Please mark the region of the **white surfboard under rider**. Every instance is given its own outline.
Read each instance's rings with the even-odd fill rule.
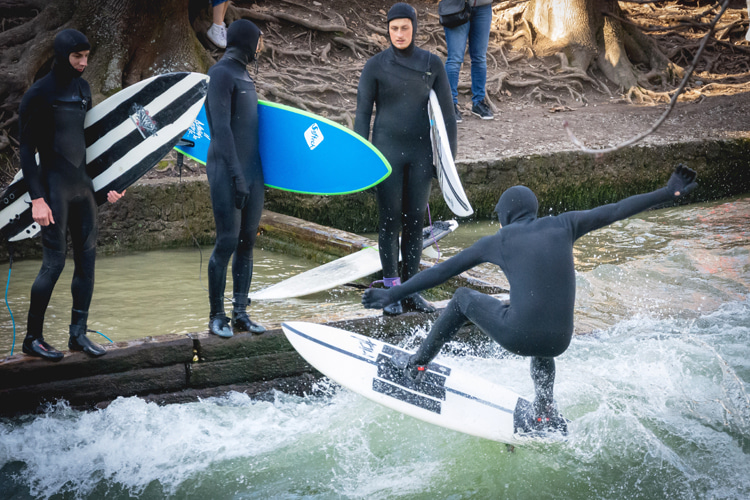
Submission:
[[[390,359],[395,353],[405,351],[392,345],[351,332],[323,325],[301,322],[282,323],[282,329],[292,345],[307,362],[333,381],[377,403],[428,423],[482,438],[510,444],[523,444],[532,440],[549,442],[562,441],[566,438],[560,434],[530,435],[518,427],[519,415],[529,410],[531,403],[511,390],[469,373],[443,364],[430,363],[422,381],[415,384],[392,366]]]

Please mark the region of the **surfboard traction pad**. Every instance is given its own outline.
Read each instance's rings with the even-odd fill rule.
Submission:
[[[386,344],[377,358],[378,373],[377,378],[373,378],[372,390],[377,392],[434,413],[441,414],[441,404],[439,400],[445,400],[445,383],[451,372],[450,368],[431,362],[426,367],[425,374],[419,382],[413,380],[391,362],[391,357],[398,353],[411,354]],[[555,424],[559,426],[557,430],[539,430],[533,424],[534,419],[531,401],[519,397],[514,412],[514,434],[520,438],[537,440],[552,441],[564,440],[568,434],[567,425],[568,421],[561,414]]]
[[[440,240],[440,239],[453,231],[451,223],[448,221],[434,221],[431,226],[423,227],[423,249],[424,249]]]

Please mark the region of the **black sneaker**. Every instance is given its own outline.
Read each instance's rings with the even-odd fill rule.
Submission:
[[[458,104],[454,103],[454,111],[456,122],[457,123],[462,123],[463,120],[462,117],[461,113],[459,109]]]
[[[493,120],[494,116],[490,108],[483,99],[482,101],[479,102],[472,105],[471,113],[479,117],[484,120]]]

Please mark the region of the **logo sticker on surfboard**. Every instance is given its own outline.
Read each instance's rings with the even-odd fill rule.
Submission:
[[[134,103],[131,108],[131,114],[130,118],[144,139],[157,134],[159,128],[155,120],[150,115],[147,109],[136,103]]]
[[[324,139],[324,137],[317,123],[314,123],[305,131],[304,136],[307,142],[308,146],[311,151],[315,149]]]
[[[205,123],[196,118],[196,119],[191,125],[183,137],[188,137],[194,140],[199,140],[203,138],[210,140],[209,130]]]

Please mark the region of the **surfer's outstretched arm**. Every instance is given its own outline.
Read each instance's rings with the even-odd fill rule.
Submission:
[[[494,236],[489,236],[481,239],[472,246],[443,262],[416,274],[400,286],[384,289],[371,288],[365,291],[362,301],[363,307],[376,309],[381,308],[405,298],[410,295],[436,286],[459,274],[480,264],[488,261],[487,252]]]
[[[617,221],[622,220],[659,205],[679,199],[689,193],[697,186],[696,179],[697,175],[695,171],[680,164],[675,169],[668,182],[667,186],[652,192],[632,196],[613,204],[604,205],[590,210],[567,212],[559,216],[563,219],[568,219],[573,226],[574,240],[593,230],[603,227]]]

